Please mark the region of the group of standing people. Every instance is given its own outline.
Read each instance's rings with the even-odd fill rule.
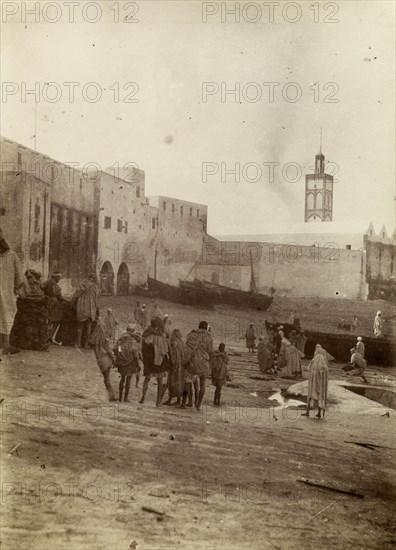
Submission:
[[[257,355],[259,366],[262,373],[274,373],[281,369],[285,369],[288,376],[293,377],[301,376],[301,359],[304,355],[305,346],[307,339],[304,333],[301,329],[296,311],[293,315],[293,320],[298,319],[298,328],[291,330],[290,334],[286,338],[283,325],[276,329],[267,329],[267,336],[259,336],[258,340]],[[257,338],[255,329],[253,323],[250,323],[245,335],[246,345],[250,354],[254,352]],[[297,326],[296,323],[292,326]]]
[[[132,377],[136,376],[136,387],[138,387],[142,368],[144,378],[141,397],[139,403],[145,402],[150,382],[154,378],[157,383],[156,406],[167,405],[174,405],[182,408],[193,407],[200,411],[206,388],[206,381],[210,377],[215,388],[214,405],[220,407],[221,390],[226,381],[230,379],[228,366],[229,360],[224,344],[220,344],[218,351],[213,351],[213,342],[207,321],[201,321],[197,329],[191,330],[184,342],[180,329],[170,329],[170,320],[168,315],[162,315],[155,303],[149,325],[144,328],[144,318],[142,323],[141,312],[145,313],[145,306],[138,304],[134,311],[135,323],[129,323],[121,336],[113,340],[114,329],[118,324],[114,316],[113,322],[108,322],[108,317],[113,315],[112,311],[107,310],[103,320],[98,314],[89,342],[95,353],[98,365],[103,375],[110,401],[117,399],[111,385],[110,374],[112,366],[117,368],[120,375],[118,401],[128,402]],[[105,325],[109,325],[113,328],[111,334]],[[162,403],[167,391],[168,399]]]

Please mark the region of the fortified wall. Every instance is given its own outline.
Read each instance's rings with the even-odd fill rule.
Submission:
[[[365,299],[367,295],[367,285],[365,281],[365,251],[340,249],[331,243],[325,247],[299,245],[297,236],[292,236],[298,241],[286,244],[266,242],[219,241],[209,238],[204,244],[201,261],[197,264],[190,277],[208,281],[243,290],[250,290],[252,270],[257,291],[264,294],[271,294],[274,288],[277,295],[298,297],[305,296],[315,297]]]

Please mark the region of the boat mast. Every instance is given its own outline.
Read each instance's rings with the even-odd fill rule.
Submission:
[[[253,264],[251,248],[249,249],[250,255],[251,273],[250,288],[250,292],[255,293],[257,293],[257,288],[255,280],[253,268]]]

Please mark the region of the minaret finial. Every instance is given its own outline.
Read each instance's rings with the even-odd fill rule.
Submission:
[[[320,153],[322,153],[322,126],[320,129]]]

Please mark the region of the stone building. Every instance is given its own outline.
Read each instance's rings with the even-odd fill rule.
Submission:
[[[200,259],[207,230],[207,206],[163,196],[149,197],[150,205],[156,208],[158,223],[156,245],[152,276],[166,283],[178,285],[179,279],[184,280],[188,275],[196,262]]]
[[[300,227],[287,226],[282,233],[272,231],[254,238],[245,236],[213,238],[207,234],[207,206],[164,196],[146,197],[145,173],[137,168],[131,171],[108,169],[96,172],[80,170],[59,162],[10,140],[1,138],[2,164],[1,168],[0,225],[13,248],[20,254],[25,269],[30,267],[41,271],[45,277],[54,269],[62,271],[64,293],[71,293],[80,280],[94,270],[98,275],[102,294],[126,295],[132,292],[135,286],[146,283],[148,277],[177,286],[180,280],[197,278],[243,290],[250,290],[252,270],[258,292],[269,294],[274,289],[281,296],[308,296],[361,299],[372,298],[395,299],[395,234],[389,237],[384,226],[377,235],[372,224],[368,229],[344,224],[308,224],[301,222]],[[307,176],[307,201],[306,216],[326,221],[332,214],[332,177],[324,174],[324,155],[316,155],[315,174]]]
[[[130,169],[80,170],[62,163],[5,138],[1,138],[2,166],[2,186],[0,204],[0,226],[14,249],[20,254],[25,269],[30,267],[38,269],[46,277],[52,270],[60,270],[63,276],[62,283],[65,293],[71,293],[79,281],[93,271],[99,275],[101,294],[127,295],[137,286],[146,283],[148,276],[177,285],[179,278],[184,278],[200,255],[206,230],[207,206],[166,197],[147,197],[145,189],[145,173],[137,168]]]
[[[33,268],[41,272],[45,278],[50,271],[61,270],[63,277],[63,285],[65,292],[71,292],[78,282],[89,274],[95,267],[97,248],[97,219],[94,186],[88,175],[9,139],[1,138],[0,144],[2,161],[1,166],[0,223],[6,237],[13,249],[20,255],[24,269]]]

